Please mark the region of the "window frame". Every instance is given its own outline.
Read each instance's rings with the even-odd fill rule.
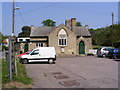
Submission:
[[[62,29],[59,31],[58,36],[58,46],[67,46],[67,32],[63,29]],[[60,31],[63,30],[64,30],[64,34],[61,34]]]

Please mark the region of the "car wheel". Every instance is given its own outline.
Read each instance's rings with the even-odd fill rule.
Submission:
[[[107,56],[104,54],[101,56],[104,58]]]
[[[25,58],[22,62],[23,64],[27,64],[28,62],[27,58],[26,60]]]
[[[49,59],[48,63],[49,61],[49,64],[53,64],[54,60],[53,62],[53,59]]]

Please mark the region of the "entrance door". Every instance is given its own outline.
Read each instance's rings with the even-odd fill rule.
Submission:
[[[79,54],[85,54],[85,46],[83,41],[80,41],[79,46]]]
[[[27,52],[28,50],[28,44],[25,44],[24,47],[24,52]]]

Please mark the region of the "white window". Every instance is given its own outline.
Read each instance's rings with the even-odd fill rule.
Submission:
[[[43,43],[37,43],[37,47],[43,47]]]
[[[65,30],[63,29],[61,29],[58,34],[58,45],[61,46],[67,46],[67,35]]]

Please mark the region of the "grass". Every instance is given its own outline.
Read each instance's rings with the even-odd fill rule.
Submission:
[[[17,73],[18,71],[17,76],[13,73],[12,75],[13,77],[12,76],[12,81],[14,81],[22,83],[26,85],[32,84],[32,79],[27,76],[27,72],[24,64],[19,63],[17,59],[17,70],[18,68]],[[5,84],[6,84],[10,82],[9,77],[8,65],[8,61],[6,60],[2,60],[2,83]]]

